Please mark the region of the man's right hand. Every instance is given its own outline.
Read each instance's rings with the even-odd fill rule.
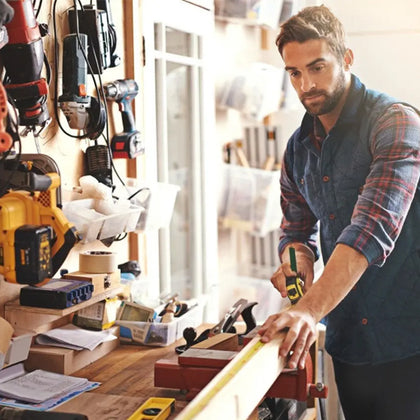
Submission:
[[[312,285],[314,277],[314,265],[315,257],[311,249],[306,245],[299,243],[289,243],[284,249],[281,256],[282,263],[275,272],[270,279],[272,284],[280,293],[283,298],[287,297],[286,282],[286,277],[298,276],[304,281],[304,291],[306,292]],[[289,247],[295,247],[297,273],[291,270],[289,255]]]

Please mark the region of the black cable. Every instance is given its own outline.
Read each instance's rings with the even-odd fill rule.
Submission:
[[[22,151],[22,144],[18,128],[18,115],[16,109],[13,104],[13,98],[7,93],[8,101],[12,107],[14,114],[15,119],[12,119],[8,112],[7,117],[7,126],[9,134],[12,136],[13,141],[12,146],[16,143],[18,142],[19,150],[14,159],[16,163],[13,167],[13,169],[5,182],[0,189],[0,197],[6,193],[11,180],[16,171],[17,165],[19,163]],[[0,163],[4,162],[11,152],[12,147],[8,151],[3,154],[1,158]]]
[[[94,139],[98,138],[102,133],[107,123],[108,115],[105,98],[103,91],[102,82],[99,75],[100,85],[101,88],[99,88],[86,53],[81,43],[79,27],[78,12],[76,0],[73,1],[73,6],[75,10],[75,18],[76,34],[79,46],[80,49],[89,69],[93,81],[95,86],[95,90],[99,101],[98,105],[99,107],[98,118],[92,129],[84,130],[84,134],[80,135],[73,134],[67,131],[60,122],[58,112],[58,70],[59,66],[58,53],[57,28],[56,23],[56,12],[57,0],[54,0],[53,11],[53,27],[55,43],[54,42],[55,62],[56,71],[55,74],[55,87],[54,110],[55,116],[60,129],[68,136],[77,139],[91,138]],[[95,53],[93,49],[93,55],[97,66],[97,61]],[[79,3],[83,11],[83,6],[79,0]]]

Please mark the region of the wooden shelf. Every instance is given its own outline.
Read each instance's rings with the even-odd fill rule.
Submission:
[[[20,305],[19,301],[15,300],[5,304],[6,310],[16,310],[34,313],[41,313],[55,315],[60,316],[64,316],[70,314],[95,303],[117,294],[123,291],[125,289],[121,286],[109,289],[104,292],[94,295],[89,299],[85,301],[75,305],[62,309],[57,309],[27,306]]]
[[[90,299],[76,305],[62,309],[56,309],[27,306],[22,306],[17,299],[5,304],[5,318],[13,327],[16,335],[20,335],[26,333],[38,334],[63,325],[68,323],[72,314],[77,311],[88,306],[105,299],[116,295],[124,290],[124,286],[118,286],[107,290],[104,292],[93,295]]]

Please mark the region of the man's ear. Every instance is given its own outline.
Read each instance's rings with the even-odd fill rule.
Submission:
[[[344,64],[345,70],[349,70],[352,65],[354,60],[354,56],[352,51],[351,49],[347,49],[344,55]]]

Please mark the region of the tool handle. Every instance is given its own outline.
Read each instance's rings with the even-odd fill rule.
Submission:
[[[290,264],[292,271],[296,272],[297,274],[297,270],[296,257],[295,248],[293,247],[289,247],[289,252]]]
[[[290,277],[286,277],[286,286],[288,297],[292,305],[296,304],[303,295],[302,283],[303,283],[301,279],[297,276],[292,276]],[[289,252],[290,264],[292,271],[297,272],[296,255],[294,247],[289,247]]]

